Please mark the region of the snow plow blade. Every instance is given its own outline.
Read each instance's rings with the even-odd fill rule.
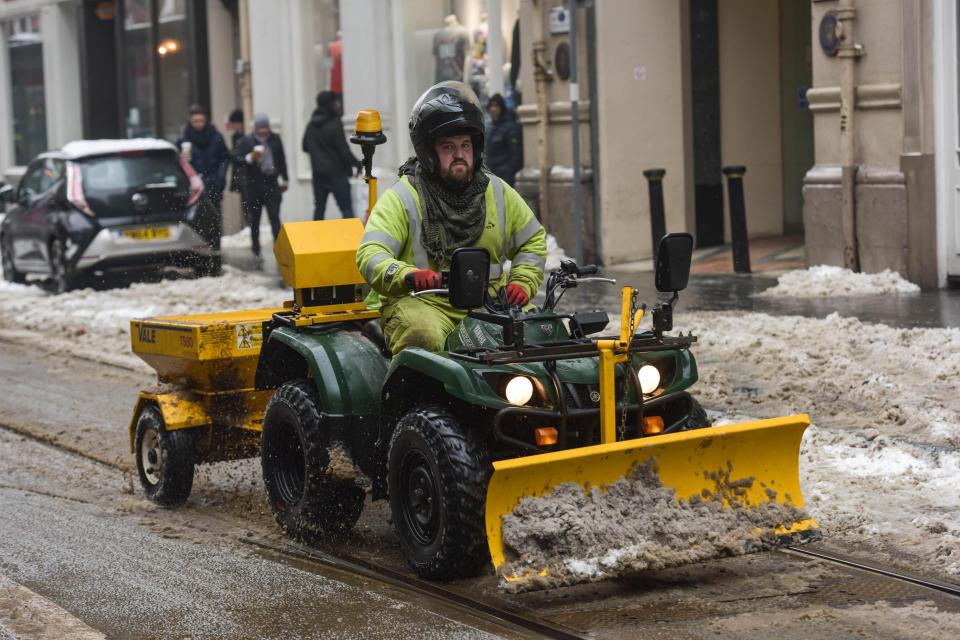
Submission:
[[[804,512],[799,476],[799,449],[809,416],[797,415],[635,439],[495,462],[486,498],[486,532],[491,558],[500,578],[500,587],[509,591],[525,591],[600,580],[627,573],[659,569],[820,538],[818,524]],[[631,495],[638,494],[646,503],[632,503]]]

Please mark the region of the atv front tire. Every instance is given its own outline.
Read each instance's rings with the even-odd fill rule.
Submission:
[[[450,413],[440,407],[426,406],[413,409],[401,419],[392,436],[388,457],[388,487],[393,521],[399,537],[403,556],[418,575],[427,579],[448,580],[476,575],[489,558],[485,530],[485,498],[491,467],[479,443]]]
[[[330,458],[327,448],[330,444],[328,434],[323,423],[315,390],[308,380],[296,380],[284,384],[276,390],[266,409],[261,440],[261,464],[268,500],[277,522],[292,537],[310,542],[317,539],[342,537],[352,528],[362,513],[365,491],[352,480],[334,479],[327,474]]]
[[[141,410],[137,419],[134,447],[139,478],[148,499],[159,504],[170,507],[184,503],[190,495],[194,474],[193,448],[189,433],[181,430],[167,431],[161,413],[155,405],[145,405]]]
[[[712,424],[701,404],[695,399],[691,397],[690,399],[691,405],[691,411],[689,421],[688,419],[686,430],[692,430],[704,428],[712,426]]]

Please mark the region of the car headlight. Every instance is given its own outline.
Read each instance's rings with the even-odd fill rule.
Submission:
[[[642,393],[646,395],[654,392],[660,386],[661,376],[659,369],[652,365],[643,365],[637,373]]]
[[[507,384],[505,388],[505,394],[507,401],[514,405],[521,406],[525,405],[531,400],[534,390],[533,384],[529,378],[522,376],[514,376]]]

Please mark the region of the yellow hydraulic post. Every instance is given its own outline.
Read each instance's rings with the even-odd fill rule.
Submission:
[[[621,328],[619,340],[599,340],[597,344],[599,352],[599,377],[601,400],[601,445],[616,442],[616,405],[615,382],[615,365],[628,362],[630,343],[643,314],[642,308],[633,313],[633,302],[637,290],[626,286],[622,290],[621,311]]]
[[[365,224],[377,200],[377,180],[372,174],[372,160],[376,146],[384,143],[388,140],[383,133],[380,115],[377,110],[360,110],[356,119],[355,132],[350,141],[361,146],[363,156],[364,180],[368,187],[368,206],[363,220]]]

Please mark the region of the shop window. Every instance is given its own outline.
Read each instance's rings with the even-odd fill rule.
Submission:
[[[47,149],[47,139],[42,48],[39,16],[28,16],[2,23],[10,69],[9,76],[13,120],[14,158],[16,165],[26,165],[37,155]]]
[[[124,19],[123,42],[124,69],[126,92],[126,137],[138,137],[153,136],[156,126],[155,93],[155,71],[154,64],[151,4],[150,0],[124,0]]]
[[[162,109],[162,137],[172,140],[178,138],[188,114],[191,91],[191,78],[189,60],[189,35],[186,0],[165,0],[159,4],[158,21],[158,41],[157,52],[159,63]]]
[[[206,4],[201,0],[122,0],[123,27],[117,49],[121,52],[120,94],[124,102],[124,136],[129,137],[161,137],[172,141],[179,137],[188,117],[189,106],[195,102],[209,108],[208,57],[206,47]]]
[[[342,57],[342,45],[340,27],[339,0],[316,0],[313,4],[313,66],[314,72],[313,95],[321,91],[331,91],[343,94]]]
[[[411,20],[420,27],[415,30],[414,46],[410,52],[416,71],[415,85],[424,89],[437,82],[453,80],[469,84],[483,104],[494,93],[506,94],[509,105],[512,88],[506,82],[510,77],[508,64],[496,74],[489,64],[492,58],[506,62],[510,60],[510,42],[503,36],[511,33],[519,13],[517,0],[503,0],[499,2],[500,20],[499,37],[492,38],[486,10],[488,3],[481,0],[453,0],[447,7],[452,10],[445,14],[424,15],[424,10],[412,10]],[[496,50],[497,56],[491,56],[491,50]]]

